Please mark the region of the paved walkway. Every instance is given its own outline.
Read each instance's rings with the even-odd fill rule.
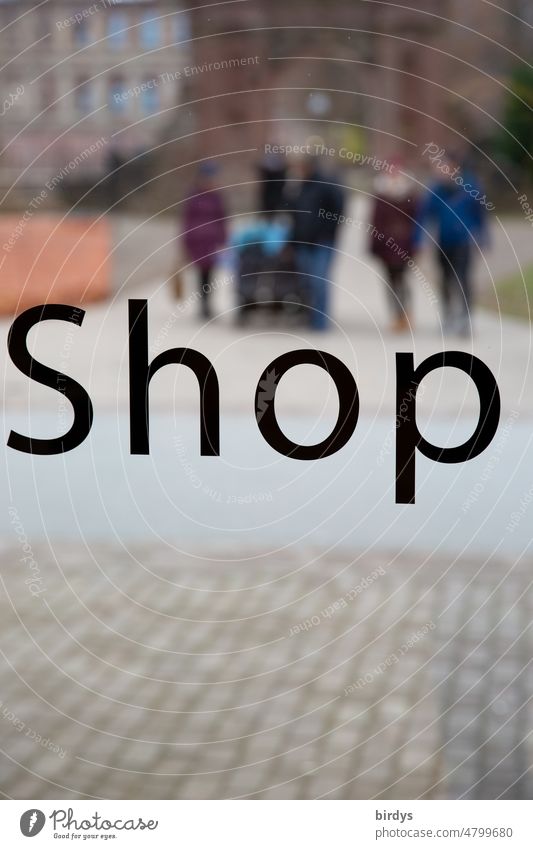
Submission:
[[[532,614],[531,594],[513,607],[531,580],[525,562],[509,573],[502,561],[468,562],[373,554],[359,558],[341,551],[325,558],[317,551],[284,550],[273,556],[227,556],[224,561],[193,557],[152,545],[130,549],[92,544],[88,550],[77,544],[50,549],[39,544],[32,552],[40,571],[39,596],[32,597],[17,566],[20,550],[4,551],[6,593],[1,604],[3,681],[0,721],[2,793],[15,798],[137,797],[190,798],[355,798],[532,797],[528,699],[531,681],[526,670],[532,648],[526,633]]]

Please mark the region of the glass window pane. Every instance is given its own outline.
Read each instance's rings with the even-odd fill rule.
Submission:
[[[190,15],[186,12],[176,13],[174,17],[174,40],[177,42],[188,41],[191,37],[191,24]]]
[[[35,27],[35,35],[37,40],[42,39],[54,31],[51,22],[50,17],[47,11],[40,9],[36,13],[34,17]]]
[[[75,102],[76,108],[78,112],[85,114],[89,113],[91,111],[93,104],[93,91],[91,83],[83,78],[77,80],[77,87],[74,92]]]
[[[41,109],[44,110],[49,108],[53,108],[57,105],[55,103],[57,96],[55,82],[55,80],[49,73],[40,79],[40,89]]]
[[[127,94],[125,87],[123,78],[117,76],[112,78],[109,83],[109,95],[108,102],[111,110],[116,113],[120,113],[124,112],[126,108]]]
[[[73,29],[73,36],[75,45],[80,47],[88,44],[90,39],[89,22],[85,19],[84,19],[76,24]]]
[[[161,21],[155,18],[152,13],[146,13],[141,20],[140,33],[140,42],[141,46],[147,49],[153,49],[159,47],[161,44]]]
[[[145,80],[143,88],[141,92],[141,105],[142,111],[146,114],[151,114],[157,112],[160,107],[160,101],[158,87],[158,79],[156,74],[152,77],[149,77]]]
[[[128,25],[128,20],[126,14],[114,11],[110,13],[108,23],[108,40],[111,47],[123,47],[127,44],[128,38],[128,33],[127,29]]]

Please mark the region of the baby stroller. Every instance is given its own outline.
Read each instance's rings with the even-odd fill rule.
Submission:
[[[299,277],[294,266],[292,250],[287,241],[289,227],[275,222],[263,221],[246,228],[235,235],[233,241],[237,262],[237,322],[244,325],[252,315],[268,314],[289,319],[297,317],[301,313],[303,301]]]

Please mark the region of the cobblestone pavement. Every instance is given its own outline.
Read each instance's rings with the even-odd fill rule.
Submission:
[[[0,706],[1,792],[12,798],[359,798],[532,797],[530,717],[531,602],[527,564],[441,560],[412,555],[389,556],[286,549],[247,559],[235,552],[199,557],[161,546],[126,548],[104,544],[85,546],[81,543],[34,546],[29,553],[14,547],[3,549],[0,643],[3,687]]]

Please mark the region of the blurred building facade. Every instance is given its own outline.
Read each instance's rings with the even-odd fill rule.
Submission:
[[[260,58],[258,65],[232,76],[201,75],[196,82],[196,94],[202,101],[197,114],[200,126],[234,123],[233,142],[243,138],[242,121],[258,122],[260,126],[244,136],[259,143],[268,135],[263,124],[271,119],[277,124],[274,134],[287,142],[304,141],[309,135],[335,135],[338,130],[326,126],[336,121],[357,129],[376,153],[383,154],[403,143],[459,139],[462,131],[478,139],[492,132],[504,88],[501,82],[521,45],[526,60],[533,43],[523,24],[511,14],[481,0],[412,0],[405,6],[383,0],[336,0],[327,4],[311,0],[272,0],[267,4],[255,0],[242,4],[225,3],[206,9],[198,1],[192,27],[200,40],[195,44],[196,62],[205,65],[229,56],[256,53]],[[234,97],[218,99],[216,95],[236,91]],[[260,88],[260,96],[248,90]],[[524,11],[517,1],[517,13]]]
[[[100,176],[112,158],[126,157],[157,144],[169,122],[169,112],[179,100],[190,53],[189,42],[190,18],[168,0],[51,0],[45,4],[21,0],[0,0],[0,61],[3,98],[3,113],[0,128],[0,181],[4,187],[13,184],[35,186],[47,181],[69,176],[83,178]]]
[[[419,156],[419,146],[432,142],[456,146],[469,142],[481,145],[495,131],[508,68],[531,50],[531,31],[515,16],[531,14],[529,2],[510,0],[509,10],[478,0],[412,0],[403,6],[382,0],[268,0],[227,0],[209,5],[201,0],[111,0],[49,0],[45,5],[27,0],[0,0],[1,30],[0,62],[4,104],[0,135],[0,183],[37,185],[74,163],[78,174],[99,176],[107,162],[129,157],[139,150],[157,150],[159,174],[177,171],[192,160],[222,155],[229,174],[242,181],[243,163],[257,160],[266,143],[304,144],[310,141],[381,157],[399,153]],[[167,176],[154,183],[154,192],[169,190]]]

